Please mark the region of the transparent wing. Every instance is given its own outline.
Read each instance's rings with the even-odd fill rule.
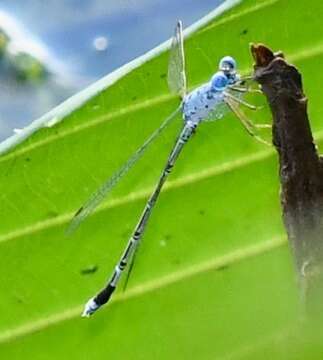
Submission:
[[[220,102],[213,108],[203,120],[204,121],[212,121],[220,119],[224,117],[227,113],[231,111],[231,110],[227,103],[225,102]],[[231,94],[235,97],[243,101],[243,98],[246,92],[248,92],[248,88],[245,87],[243,82],[243,85],[235,85],[231,88],[227,87],[226,91],[230,96]]]
[[[159,128],[154,131],[151,135],[144,143],[130,158],[116,173],[104,183],[102,185],[96,192],[94,192],[87,202],[76,212],[67,230],[68,234],[74,231],[87,216],[99,205],[112,189],[119,181],[132,167],[140,158],[148,147],[161,133],[170,123],[176,116],[180,110],[179,106],[170,116],[166,118]]]
[[[227,114],[230,110],[228,106],[225,102],[218,104],[214,109],[209,112],[207,116],[202,120],[204,121],[214,121],[220,119]]]
[[[171,92],[172,93],[180,95],[183,99],[186,93],[186,84],[185,63],[184,46],[183,41],[182,24],[179,20],[176,26],[174,37],[173,37],[170,51],[168,71],[168,85]]]

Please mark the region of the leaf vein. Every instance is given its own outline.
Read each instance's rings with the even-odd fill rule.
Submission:
[[[205,169],[179,178],[175,180],[171,180],[167,183],[165,185],[163,192],[174,189],[184,187],[184,186],[229,172],[268,158],[274,154],[274,150],[265,150],[252,154],[211,167]],[[72,219],[74,213],[64,213],[60,215],[46,220],[40,221],[24,228],[19,229],[0,235],[0,243],[4,242],[45,230],[49,228],[67,223]],[[129,203],[143,199],[149,196],[153,189],[152,187],[150,188],[144,189],[119,198],[113,199],[104,203],[96,209],[93,213],[117,207]]]
[[[251,245],[243,249],[239,249],[232,252],[186,268],[172,273],[157,279],[152,280],[136,286],[123,293],[116,294],[115,296],[106,308],[107,309],[114,303],[128,300],[132,298],[138,297],[182,281],[186,280],[195,276],[215,270],[224,266],[231,266],[239,262],[258,255],[274,250],[283,246],[287,243],[287,239],[283,236],[279,235],[261,243]],[[7,343],[21,337],[26,336],[45,329],[62,322],[76,318],[81,314],[83,306],[82,305],[51,315],[46,318],[42,318],[11,329],[0,332],[0,343]]]

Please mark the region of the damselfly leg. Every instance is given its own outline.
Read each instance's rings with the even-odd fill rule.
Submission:
[[[259,142],[269,146],[273,145],[267,141],[260,136],[259,136],[258,132],[258,128],[263,128],[261,127],[267,128],[267,124],[258,124],[261,126],[257,126],[250,120],[248,118],[244,113],[239,107],[239,103],[230,97],[224,96],[224,100],[233,113],[234,113],[249,134],[253,137]],[[271,127],[270,124],[269,127]]]
[[[263,95],[262,91],[258,88],[256,89],[252,88],[253,79],[250,75],[246,77],[241,79],[235,84],[228,86],[228,91],[224,91],[224,96],[225,101],[231,110],[238,118],[241,122],[249,134],[255,138],[258,141],[267,145],[272,145],[264,139],[257,133],[259,129],[269,129],[273,126],[269,124],[255,124],[252,120],[248,119],[247,115],[240,109],[239,105],[243,105],[252,110],[257,110],[262,109],[262,106],[256,106],[246,101],[241,99],[241,97],[235,95],[234,92],[242,94],[246,94],[253,93]]]

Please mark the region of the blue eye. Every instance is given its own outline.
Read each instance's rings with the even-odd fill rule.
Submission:
[[[225,88],[228,84],[228,78],[222,73],[217,73],[212,77],[211,84],[212,90],[217,91],[221,91],[225,89]]]
[[[222,58],[219,63],[219,69],[223,71],[225,71],[232,72],[236,70],[236,63],[235,59],[230,56],[226,56]]]

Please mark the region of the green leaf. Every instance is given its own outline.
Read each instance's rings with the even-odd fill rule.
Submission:
[[[74,212],[107,177],[111,176],[180,102],[168,94],[166,82],[167,59],[166,45],[99,82],[35,122],[21,133],[0,146],[6,153],[0,158],[1,206],[0,246],[1,250],[0,347],[1,358],[48,359],[154,358],[249,359],[263,349],[277,355],[283,346],[295,332],[298,303],[292,260],[281,220],[277,163],[274,151],[259,144],[247,135],[232,115],[219,122],[202,124],[193,139],[185,148],[155,209],[138,255],[137,262],[127,290],[116,294],[111,304],[87,321],[79,317],[84,303],[102,287],[118,259],[165,161],[181,125],[180,117],[166,131],[108,199],[71,237],[65,237],[65,230]],[[215,19],[213,14],[192,28],[185,44],[189,86],[193,87],[207,80],[216,69],[219,58],[227,54],[236,57],[243,72],[252,71],[248,42],[262,42],[285,53],[288,60],[294,62],[302,73],[313,127],[318,142],[323,141],[320,86],[323,80],[321,68],[323,49],[321,18],[323,6],[319,0],[314,0],[309,4],[279,0],[246,0]],[[263,116],[270,119],[268,110],[255,115],[258,121]],[[300,347],[298,354],[307,353],[305,347]],[[318,347],[313,359],[322,349]]]

